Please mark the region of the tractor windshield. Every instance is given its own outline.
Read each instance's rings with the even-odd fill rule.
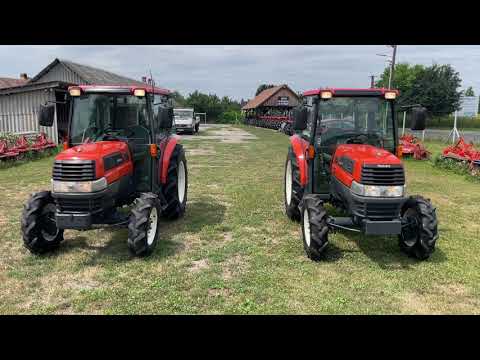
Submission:
[[[379,97],[335,97],[329,100],[320,102],[318,116],[319,122],[317,128],[317,136],[320,136],[322,145],[336,145],[344,143],[369,144],[378,147],[393,150],[395,146],[394,141],[394,127],[391,102]]]
[[[73,98],[73,109],[70,133],[71,141],[74,146],[83,143],[88,139],[90,141],[96,141],[101,140],[104,135],[114,134],[128,137],[130,133],[135,133],[135,128],[142,127],[147,132],[149,128],[146,101],[146,97],[137,97],[132,95],[118,94],[87,94]]]

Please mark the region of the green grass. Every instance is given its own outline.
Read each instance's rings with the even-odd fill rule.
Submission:
[[[189,171],[189,190],[186,216],[178,221],[162,223],[160,243],[153,255],[145,259],[133,258],[128,254],[125,230],[66,231],[65,240],[58,252],[45,256],[33,256],[22,247],[19,219],[22,205],[30,192],[48,188],[53,157],[41,159],[0,171],[0,281],[0,313],[102,313],[107,314],[170,313],[192,314],[323,313],[331,314],[480,313],[480,229],[478,204],[480,200],[479,184],[468,181],[462,176],[436,167],[429,161],[405,160],[409,194],[421,194],[431,199],[437,208],[440,237],[436,251],[428,261],[422,262],[409,258],[400,252],[395,237],[367,237],[341,232],[330,234],[330,244],[323,261],[315,263],[307,259],[303,251],[299,224],[289,221],[283,212],[283,174],[288,137],[267,129],[240,127],[258,137],[245,143],[224,143],[210,139],[185,141]],[[435,154],[445,146],[440,142],[427,142],[427,148]]]

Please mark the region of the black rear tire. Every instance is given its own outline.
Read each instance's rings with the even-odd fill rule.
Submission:
[[[409,197],[402,208],[401,217],[402,215],[402,224],[413,224],[410,226],[402,226],[402,233],[398,236],[400,249],[408,255],[416,258],[422,260],[428,259],[435,249],[436,242],[438,238],[438,223],[436,214],[436,210],[432,205],[430,201],[418,195]]]
[[[184,150],[182,146],[177,144],[173,152],[169,165],[166,184],[162,188],[162,193],[166,201],[166,204],[161,215],[170,220],[179,218],[184,214],[186,207],[188,183],[188,178],[187,163]],[[183,163],[185,174],[185,187],[183,199],[179,199],[178,176],[180,163]]]
[[[304,196],[301,203],[302,215],[302,236],[304,249],[308,257],[312,260],[317,261],[321,259],[321,255],[327,246],[328,244],[328,236],[329,228],[327,222],[327,212],[323,206],[323,202],[317,194],[309,194]]]
[[[21,229],[24,245],[31,253],[38,254],[42,254],[56,249],[63,240],[63,236],[64,230],[56,228],[55,215],[56,207],[50,191],[42,191],[31,195],[24,207],[21,217]]]
[[[140,195],[131,211],[128,227],[128,246],[130,251],[133,255],[141,257],[146,256],[152,253],[157,245],[159,234],[159,219],[161,212],[160,204],[157,196],[151,193],[145,193]],[[150,231],[155,231],[154,236],[149,238]],[[156,214],[156,222],[153,221],[154,214]]]
[[[300,173],[296,157],[294,153],[292,148],[290,146],[285,165],[284,182],[284,202],[287,216],[292,220],[296,221],[300,221],[301,217],[299,206],[303,196],[304,190],[300,183]],[[287,183],[287,174],[289,165],[291,168],[291,178],[290,203],[288,200],[287,192],[288,188]]]

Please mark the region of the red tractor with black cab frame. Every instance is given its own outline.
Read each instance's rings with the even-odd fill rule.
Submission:
[[[188,180],[185,153],[178,136],[172,133],[173,117],[173,106],[169,91],[152,86],[82,85],[69,87],[65,100],[69,107],[68,134],[64,143],[64,149],[54,160],[50,190],[32,194],[22,211],[21,228],[24,244],[31,253],[44,253],[56,249],[62,241],[65,229],[86,230],[108,227],[128,227],[128,247],[134,256],[150,255],[158,243],[160,218],[175,219],[183,215],[186,208]],[[43,126],[53,126],[56,104],[45,104],[39,111],[39,123]]]
[[[290,137],[290,144],[285,166],[284,187],[284,199],[287,217],[301,222],[303,243],[307,256],[313,260],[320,260],[328,244],[328,235],[331,230],[347,230],[370,235],[396,235],[401,249],[409,255],[422,260],[427,259],[434,251],[438,235],[436,210],[428,199],[418,195],[407,196],[406,192],[404,167],[402,163],[394,105],[399,91],[380,88],[362,89],[338,89],[330,88],[306,91],[304,104],[294,109],[293,118],[295,134]],[[412,116],[412,130],[424,130],[426,123],[426,108],[418,108]],[[346,215],[339,217],[329,216],[324,206],[328,202]]]

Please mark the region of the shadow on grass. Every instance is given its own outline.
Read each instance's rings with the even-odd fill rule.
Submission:
[[[338,247],[330,240],[324,252],[322,252],[320,262],[335,262],[339,260],[345,256],[345,250],[342,251],[339,247]]]
[[[409,270],[416,267],[425,261],[409,256],[400,250],[396,236],[373,236],[359,235],[356,240],[362,252],[373,261],[379,265],[383,270]],[[445,253],[439,248],[437,246],[434,252],[429,259],[424,260],[431,263],[441,263],[447,260]]]
[[[185,249],[186,245],[183,241],[173,240],[180,234],[199,233],[204,227],[214,226],[223,222],[226,207],[216,202],[211,197],[206,200],[200,200],[188,202],[185,215],[181,218],[173,221],[161,220],[159,231],[160,231],[157,246],[153,254],[144,259],[163,259],[174,255],[181,252]],[[129,252],[127,242],[128,234],[128,230],[124,228],[118,229],[108,228],[101,231],[111,233],[107,242],[105,245],[90,245],[88,239],[94,235],[92,231],[77,233],[78,235],[74,237],[66,239],[60,248],[55,254],[60,255],[64,253],[78,249],[93,250],[94,252],[86,262],[87,265],[95,265],[113,261],[116,262],[124,262],[136,258]]]

